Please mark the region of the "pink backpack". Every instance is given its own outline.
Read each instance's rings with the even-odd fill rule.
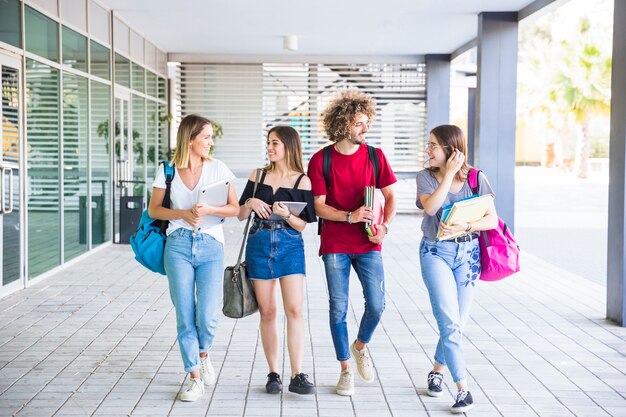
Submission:
[[[480,280],[489,281],[498,281],[520,271],[519,254],[519,248],[512,233],[503,220],[498,217],[498,225],[496,229],[489,230],[480,232],[479,240],[481,263],[481,269]],[[474,194],[479,194],[478,176],[480,171],[472,168],[469,172],[468,178],[468,182]]]

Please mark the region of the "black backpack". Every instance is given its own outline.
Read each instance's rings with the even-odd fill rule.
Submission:
[[[330,177],[332,162],[332,145],[324,147],[322,152],[323,160],[323,174],[326,185],[327,193],[330,186]],[[376,188],[378,188],[378,178],[380,170],[380,164],[377,152],[375,147],[367,145],[369,158],[374,170]],[[323,220],[324,219],[318,218],[318,234],[321,235],[321,232]]]

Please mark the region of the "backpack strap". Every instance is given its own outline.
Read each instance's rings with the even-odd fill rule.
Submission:
[[[380,188],[378,186],[378,179],[380,171],[380,164],[377,152],[375,147],[368,145],[367,144],[369,158],[371,163],[372,163],[374,172],[376,188]]]
[[[471,167],[468,173],[468,178],[467,180],[470,187],[472,191],[475,195],[479,194],[479,189],[478,178],[479,174],[481,171],[477,169]]]
[[[299,183],[300,183],[302,178],[303,178],[305,174],[303,172],[298,178],[293,187],[293,189],[298,189]]]
[[[330,177],[332,161],[332,145],[327,145],[323,150],[323,174],[326,185],[327,193],[330,186]]]
[[[323,174],[326,185],[327,191],[330,185],[330,177],[332,162],[332,145],[328,145],[323,150]],[[369,159],[373,167],[376,188],[378,188],[378,179],[380,171],[380,164],[378,155],[374,146],[367,145]]]
[[[166,189],[165,194],[162,205],[165,208],[170,208],[171,202],[171,197],[170,199],[171,191],[171,184],[175,175],[175,167],[169,164],[171,162],[166,160],[162,162],[164,169],[166,185]],[[161,233],[165,233],[165,231],[169,225],[169,221],[161,221]]]

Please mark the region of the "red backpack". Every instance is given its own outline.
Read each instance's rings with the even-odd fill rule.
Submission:
[[[481,263],[481,271],[480,280],[489,281],[498,281],[520,271],[519,254],[520,250],[513,235],[510,230],[502,219],[498,217],[498,224],[497,228],[480,232],[479,240]],[[478,176],[480,171],[473,168],[469,170],[468,178],[468,182],[474,194],[479,194]]]

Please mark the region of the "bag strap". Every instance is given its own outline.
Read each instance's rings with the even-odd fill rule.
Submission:
[[[175,167],[171,165],[167,159],[162,162],[164,169],[166,185],[166,189],[165,194],[163,201],[162,206],[169,209],[171,205],[171,184],[175,175]],[[169,221],[162,221],[161,223],[160,230],[161,234],[164,234],[169,224]]]
[[[243,234],[243,238],[237,261],[235,269],[238,269],[240,265],[248,235],[249,227],[253,213],[252,209],[249,214]],[[260,169],[257,169],[255,177],[254,190],[253,188],[252,199],[255,196],[260,175]]]
[[[330,177],[332,162],[332,145],[328,145],[323,150],[323,174],[326,185],[327,191],[330,185]],[[373,167],[376,188],[378,188],[378,180],[380,169],[380,164],[378,155],[374,146],[367,145],[369,159]]]
[[[472,191],[475,195],[479,194],[479,191],[478,176],[481,171],[477,169],[471,167],[468,173],[468,178],[467,180],[470,187]]]

